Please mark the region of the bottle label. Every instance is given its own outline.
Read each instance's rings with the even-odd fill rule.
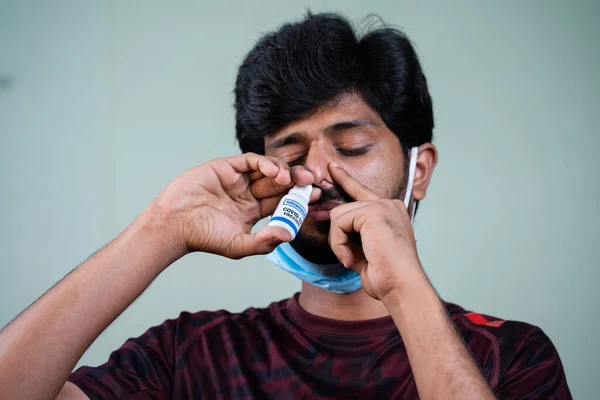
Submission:
[[[305,208],[298,202],[292,199],[285,199],[283,203],[284,206],[287,206],[295,208],[300,214],[301,215],[301,219],[304,219],[307,213]]]

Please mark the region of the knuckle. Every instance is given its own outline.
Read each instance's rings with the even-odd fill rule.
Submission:
[[[405,207],[403,201],[399,199],[393,199],[392,202],[392,204],[396,207],[401,209]]]
[[[265,157],[274,163],[278,165],[280,165],[287,164],[283,162],[284,161],[276,157],[270,156],[263,156]]]
[[[340,212],[339,210],[340,206],[336,207],[330,211],[330,223],[332,227],[334,223],[334,218],[335,220],[338,216]]]
[[[390,207],[388,206],[393,205],[394,199],[382,198],[378,200],[378,202],[379,204],[385,207]]]
[[[330,210],[330,215],[331,223],[332,227],[334,223],[334,219],[338,218],[344,211],[344,205],[340,205]]]
[[[329,235],[335,235],[335,231],[339,225],[339,221],[338,220],[334,220],[333,216],[331,216],[330,225],[330,231]]]
[[[395,199],[384,199],[381,203],[382,208],[385,209],[386,214],[393,214],[397,212],[398,208],[398,204],[399,200]]]
[[[331,248],[333,249],[335,246],[335,235],[333,231],[333,229],[328,236],[328,242]]]
[[[372,203],[371,210],[373,214],[377,215],[386,214],[387,212],[388,204],[386,203],[386,199],[377,199],[379,200],[374,200]]]

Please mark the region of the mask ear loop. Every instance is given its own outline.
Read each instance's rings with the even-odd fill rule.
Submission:
[[[411,148],[410,152],[409,169],[407,184],[406,192],[404,202],[406,208],[408,209],[410,203],[411,195],[416,167],[418,151],[418,147],[416,146]],[[411,225],[413,222],[416,208],[414,204],[411,214]]]

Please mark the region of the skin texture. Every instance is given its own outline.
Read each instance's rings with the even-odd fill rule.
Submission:
[[[397,198],[404,187],[405,176],[404,169],[405,158],[399,139],[387,127],[376,112],[366,105],[357,95],[347,95],[339,98],[332,104],[317,111],[309,118],[290,124],[283,129],[265,138],[265,155],[276,157],[294,166],[298,165],[310,172],[314,177],[314,185],[322,190],[327,199],[343,202],[353,201],[351,197],[338,185],[334,182],[328,170],[327,163],[335,162],[382,197]],[[322,264],[338,262],[328,244],[329,223],[318,223],[308,215],[296,239],[291,245],[308,260]],[[348,127],[352,121],[359,121],[362,126]],[[286,144],[286,138],[290,143]]]
[[[398,196],[403,186],[404,157],[399,141],[359,97],[348,95],[304,120],[290,125],[266,139],[267,156],[248,154],[210,161],[185,172],[170,183],[148,207],[112,242],[74,270],[10,323],[0,334],[0,399],[83,399],[87,398],[77,387],[65,381],[82,354],[103,330],[156,279],[161,272],[176,260],[193,251],[207,252],[234,258],[267,253],[291,236],[283,228],[267,227],[254,234],[250,230],[257,221],[273,212],[279,200],[293,184],[315,185],[311,198],[312,204],[333,193],[340,199],[354,199],[332,208],[330,224],[317,223],[308,217],[299,237],[315,249],[327,250],[329,255],[360,274],[364,289],[349,295],[336,295],[304,283],[299,302],[310,313],[337,319],[368,319],[391,314],[405,342],[420,397],[426,399],[495,398],[447,316],[444,307],[420,266],[408,213]],[[437,150],[430,143],[420,146],[412,199],[424,198],[437,158]],[[331,124],[349,120],[363,120],[361,127],[330,130]],[[295,133],[297,137],[283,146],[269,146],[270,142]],[[351,155],[345,150],[368,146],[369,151]],[[291,169],[285,162],[301,159]]]
[[[336,259],[360,275],[363,289],[348,295],[337,295],[305,283],[299,298],[301,306],[311,313],[324,317],[345,320],[362,320],[391,315],[404,339],[420,397],[424,399],[491,399],[495,397],[447,315],[442,303],[421,267],[409,215],[404,204],[399,198],[403,198],[405,179],[398,171],[404,171],[405,159],[398,139],[385,125],[378,115],[357,96],[347,95],[331,106],[323,108],[307,119],[290,125],[266,140],[266,153],[287,161],[300,159],[307,170],[313,174],[315,185],[325,192],[331,191],[344,194],[354,200],[338,206],[331,211],[330,229],[325,230],[308,217],[299,234],[299,238],[326,251],[328,247]],[[431,143],[420,145],[410,207],[414,207],[414,201],[424,199],[437,159],[437,151]],[[369,121],[369,127],[358,127],[333,133],[327,128],[339,122],[358,119]],[[289,145],[273,148],[269,143],[293,134],[300,138]],[[350,156],[343,150],[370,146],[367,152]],[[355,240],[357,232],[360,236],[360,244]],[[310,253],[304,253],[305,258],[311,258]],[[307,248],[295,247],[299,252]]]

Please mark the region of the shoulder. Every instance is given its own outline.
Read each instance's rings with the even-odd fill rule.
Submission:
[[[502,387],[502,382],[514,377],[526,374],[532,378],[540,374],[540,381],[544,379],[549,375],[564,377],[563,367],[556,349],[550,339],[540,327],[521,321],[506,320],[486,314],[468,311],[456,305],[449,303],[445,303],[448,312],[466,344],[486,375],[492,387]]]
[[[223,310],[214,311],[182,312],[178,318],[166,320],[161,324],[151,328],[137,338],[130,338],[118,349],[112,352],[107,362],[97,367],[82,367],[69,376],[69,381],[75,384],[91,398],[124,398],[129,396],[144,394],[162,398],[172,391],[174,373],[183,371],[183,376],[191,376],[190,371],[197,373],[202,368],[210,374],[210,366],[217,364],[230,355],[232,346],[245,348],[259,341],[259,336],[270,330],[264,326],[274,326],[286,302],[282,301],[265,308],[251,308],[239,313],[233,313]],[[190,357],[182,357],[189,356],[189,349],[194,349],[195,353]],[[192,363],[185,362],[189,358],[194,359]],[[209,357],[215,358],[210,362]]]
[[[508,358],[522,350],[523,346],[537,346],[551,344],[550,338],[537,326],[521,321],[508,320],[485,314],[466,310],[461,307],[451,303],[445,303],[448,313],[465,341],[474,352],[483,351],[490,352],[497,357]]]
[[[540,328],[534,325],[525,322],[508,320],[477,312],[468,311],[457,305],[450,303],[445,303],[448,313],[465,340],[491,341],[492,342],[501,341],[503,346],[512,345],[517,346],[521,343],[527,340],[530,335],[542,332]]]

